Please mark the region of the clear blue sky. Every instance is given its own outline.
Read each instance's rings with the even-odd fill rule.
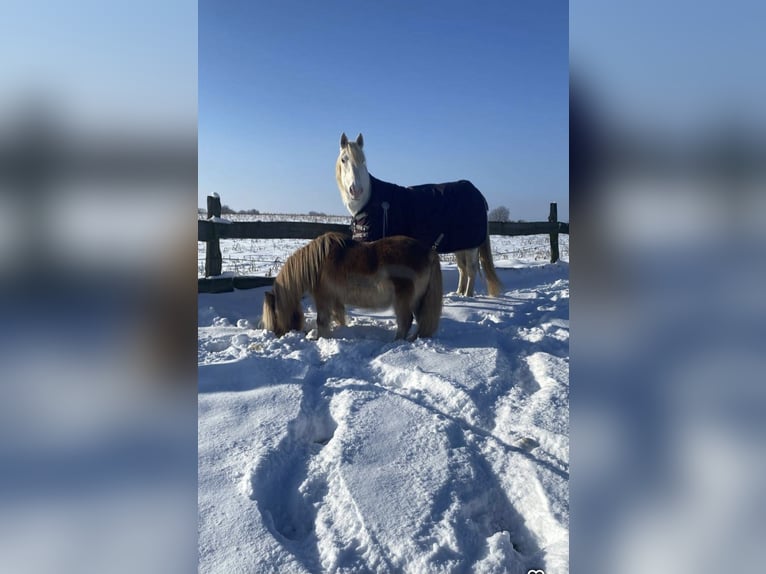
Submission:
[[[568,3],[564,0],[389,2],[344,1],[199,1],[199,205],[205,207],[205,196],[218,191],[224,203],[235,209],[256,209],[265,212],[346,214],[335,183],[334,168],[341,131],[353,138],[363,132],[369,170],[375,177],[404,185],[469,178],[485,194],[491,207],[508,206],[512,219],[541,220],[547,217],[549,201],[558,201],[559,219],[568,221]]]

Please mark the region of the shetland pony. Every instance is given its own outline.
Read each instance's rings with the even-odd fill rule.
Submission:
[[[290,330],[303,330],[304,316],[300,298],[309,291],[317,308],[317,328],[319,337],[329,337],[332,319],[345,326],[345,305],[372,309],[394,308],[397,322],[396,339],[406,338],[413,322],[413,313],[417,323],[417,330],[411,338],[432,336],[437,329],[442,307],[442,279],[440,263],[436,252],[412,238],[397,236],[367,243],[358,242],[342,234],[331,232],[318,237],[288,257],[274,282],[273,290],[265,293],[263,308],[263,326],[280,337]]]
[[[467,180],[453,182],[405,187],[379,180],[370,175],[367,169],[362,134],[352,143],[343,132],[340,142],[340,150],[336,163],[336,179],[343,202],[353,218],[351,231],[355,240],[374,241],[390,235],[406,235],[433,246],[440,253],[455,252],[459,272],[458,295],[473,296],[476,276],[479,271],[479,261],[484,270],[490,296],[497,296],[502,288],[494,267],[488,230],[487,203],[480,191]]]

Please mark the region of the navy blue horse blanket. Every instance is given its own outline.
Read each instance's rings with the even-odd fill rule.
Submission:
[[[374,241],[388,236],[403,235],[412,237],[432,247],[441,236],[437,248],[438,253],[447,253],[479,247],[487,238],[487,215],[488,205],[483,195],[470,181],[464,180],[452,182],[405,187],[382,181],[370,176],[371,192],[369,201],[353,218],[351,227],[353,238],[359,241]]]

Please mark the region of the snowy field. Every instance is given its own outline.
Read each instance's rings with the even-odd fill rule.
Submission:
[[[457,269],[447,256],[443,262],[445,297],[443,315],[435,338],[394,343],[394,313],[350,309],[348,327],[336,328],[331,339],[309,340],[303,333],[291,333],[280,339],[258,328],[264,289],[199,295],[199,571],[204,573],[387,572],[555,573],[568,573],[568,488],[569,264],[568,235],[561,235],[562,261],[549,265],[548,236],[492,237],[493,249],[504,292],[499,298],[488,298],[482,281],[475,299],[456,296]],[[224,263],[233,252],[240,266],[276,273],[284,259],[306,240],[222,240]],[[310,328],[316,317],[309,296],[304,301]]]

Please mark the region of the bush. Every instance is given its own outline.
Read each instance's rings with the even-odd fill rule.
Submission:
[[[489,221],[504,222],[509,221],[509,210],[504,206],[499,206],[489,211],[488,217]]]

